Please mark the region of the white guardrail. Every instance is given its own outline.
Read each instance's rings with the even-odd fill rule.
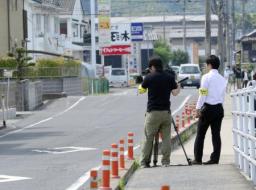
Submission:
[[[255,155],[256,155],[255,151],[256,145],[256,87],[251,86],[246,88],[239,90],[231,94],[233,108],[232,106],[233,130],[233,146],[235,154],[235,162],[236,166],[240,169],[242,173],[252,180],[255,185],[256,183],[256,160]]]

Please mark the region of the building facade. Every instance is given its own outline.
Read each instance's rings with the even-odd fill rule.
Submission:
[[[240,54],[241,56],[241,63],[256,63],[256,30],[255,30],[250,33],[246,34],[246,35],[241,37],[239,41],[241,48]]]
[[[1,25],[0,30],[0,56],[6,55],[8,52],[12,52],[13,51],[15,47],[19,47],[24,45],[26,36],[26,23],[25,23],[23,18],[26,16],[26,12],[24,10],[24,0],[1,0],[0,3],[0,21]]]
[[[25,9],[27,10],[28,30],[27,49],[32,50],[68,55],[73,57],[77,59],[83,60],[84,38],[84,34],[88,29],[88,22],[84,13],[84,8],[82,5],[82,0],[25,0]],[[40,57],[43,55],[37,54],[33,54],[34,58]]]

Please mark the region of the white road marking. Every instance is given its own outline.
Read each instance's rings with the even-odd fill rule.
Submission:
[[[114,93],[110,95],[112,96],[123,96],[128,94],[128,91],[124,91],[125,92]]]
[[[90,179],[90,171],[93,170],[100,170],[101,166],[99,166],[91,169],[79,178],[76,182],[66,189],[67,190],[76,190],[78,189],[85,183]]]
[[[90,178],[90,171],[93,170],[100,170],[101,166],[96,166],[98,167],[95,167],[91,169],[88,171],[83,175],[74,183],[69,187],[65,190],[76,190],[78,189],[87,182]],[[138,149],[139,147],[140,149],[140,145],[138,145],[134,147],[134,150]],[[128,153],[128,151],[124,151],[126,152],[123,154],[127,155]]]
[[[3,175],[0,175],[0,183],[7,182],[17,181],[31,179],[33,178],[24,177],[14,176]]]
[[[56,117],[57,117],[69,111],[75,107],[82,101],[86,98],[84,97],[82,97],[71,106],[65,110],[55,115],[53,115],[53,116],[42,120],[36,123],[32,124],[31,124],[21,129],[9,132],[1,136],[0,137],[1,138],[8,136],[12,134],[14,134],[22,131],[26,129],[32,128],[40,124],[44,123],[53,119]]]
[[[69,187],[65,190],[77,190],[83,185],[90,179],[90,170],[89,170],[74,183]],[[188,96],[187,96],[178,109],[177,109],[171,114],[174,115],[182,109],[186,103],[191,97],[191,95],[190,95]],[[134,150],[138,150],[136,149],[140,148],[140,145],[136,145],[134,148]],[[97,170],[100,169],[101,166],[96,166]],[[128,153],[128,151],[124,151],[126,152],[123,154],[127,155]]]
[[[31,128],[43,123],[44,123],[53,119],[53,117],[48,117],[50,118],[45,119],[33,124],[27,126],[21,129],[9,132],[1,136],[0,137],[1,138],[8,136],[12,134],[13,134],[23,131],[23,130]]]
[[[185,105],[191,97],[191,95],[190,95],[188,96],[187,96],[178,109],[177,109],[172,113],[172,117],[173,116],[181,110]]]
[[[55,148],[42,150],[31,150],[34,152],[42,153],[57,154],[64,154],[76,152],[85,151],[96,150],[96,148],[80,147],[59,147]],[[68,149],[70,150],[67,150]]]
[[[81,97],[80,99],[71,106],[65,110],[53,116],[53,117],[57,117],[64,114],[65,113],[76,107],[79,103],[85,99],[87,97]]]

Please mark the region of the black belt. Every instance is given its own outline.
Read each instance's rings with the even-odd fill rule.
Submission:
[[[222,104],[221,103],[213,105],[206,103],[203,104],[206,106],[211,107],[215,106],[214,107],[218,106],[222,106]]]

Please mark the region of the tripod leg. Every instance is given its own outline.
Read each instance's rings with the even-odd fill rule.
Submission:
[[[188,157],[184,147],[182,141],[178,132],[178,130],[175,123],[173,119],[173,116],[171,119],[175,130],[178,138],[181,146],[183,150],[183,151],[188,163],[188,165],[192,165],[191,159],[189,158]]]
[[[154,152],[154,156],[153,160],[154,166],[157,166],[158,158],[158,153],[159,139],[159,132],[155,135],[154,142],[154,147],[153,148]]]

